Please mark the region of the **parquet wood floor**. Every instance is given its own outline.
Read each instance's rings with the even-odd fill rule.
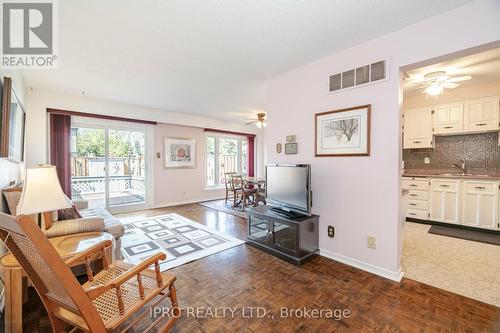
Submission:
[[[500,308],[495,307],[411,280],[405,279],[399,284],[346,265],[319,256],[301,267],[297,267],[246,245],[242,245],[173,269],[178,278],[176,285],[181,307],[198,307],[204,315],[208,309],[237,308],[233,318],[196,318],[185,311],[174,327],[173,332],[468,332],[500,332]],[[174,212],[244,240],[246,233],[246,220],[195,204],[179,206],[131,213],[122,216],[134,216],[145,217]],[[340,319],[280,318],[281,307],[319,309],[348,309],[351,316]],[[29,332],[37,332],[36,323],[46,323],[41,314],[28,313],[31,319],[26,324]],[[262,307],[270,317],[258,318],[244,318],[253,307]],[[32,309],[35,301],[31,300],[27,307]],[[46,326],[38,331],[48,331]]]

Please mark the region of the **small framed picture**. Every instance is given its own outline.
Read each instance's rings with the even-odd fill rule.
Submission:
[[[285,154],[297,154],[298,150],[298,144],[296,143],[286,143],[285,146]]]
[[[332,156],[370,156],[370,121],[371,105],[364,105],[355,107],[319,113],[315,114],[315,157]]]
[[[186,139],[168,138],[164,138],[164,165],[166,168],[185,167],[195,167],[196,151],[196,139]]]

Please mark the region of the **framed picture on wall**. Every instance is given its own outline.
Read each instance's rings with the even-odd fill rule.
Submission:
[[[196,167],[196,140],[194,139],[164,138],[164,154],[165,158],[164,165],[166,168],[185,167]]]
[[[332,156],[370,156],[370,122],[371,104],[349,108],[319,113],[315,114],[315,157]]]
[[[3,80],[2,95],[1,105],[2,105],[1,113],[0,140],[0,157],[6,158],[15,162],[21,163],[23,161],[24,151],[25,114],[23,109],[12,87],[12,82],[10,78],[4,76]]]

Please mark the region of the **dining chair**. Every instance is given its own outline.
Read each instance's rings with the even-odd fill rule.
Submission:
[[[265,181],[263,181],[258,183],[257,193],[255,195],[255,199],[254,206],[257,206],[259,202],[263,202],[264,206],[266,203],[266,194]]]
[[[177,278],[172,274],[160,272],[159,260],[165,260],[165,254],[161,253],[152,256],[135,266],[121,261],[110,263],[105,260],[104,252],[109,250],[113,243],[108,240],[97,244],[65,261],[60,257],[47,238],[31,217],[23,215],[16,217],[0,212],[0,237],[31,280],[47,311],[53,332],[64,332],[68,325],[72,327],[71,332],[81,331],[88,332],[126,332],[146,316],[153,314],[153,308],[159,305],[164,299],[169,298],[172,306],[158,315],[148,327],[141,328],[141,332],[148,332],[155,328],[157,332],[168,332],[180,314],[174,282]],[[81,285],[68,267],[81,262],[86,265],[88,282]],[[89,260],[103,257],[103,270],[94,275],[90,267]],[[153,264],[155,269],[149,269]]]
[[[237,174],[235,173],[237,172],[226,172],[224,173],[225,179],[224,177],[225,189],[225,204],[227,204],[228,199],[234,198],[235,193],[232,181],[232,176]]]
[[[240,175],[234,175],[233,174],[232,179],[233,186],[235,190],[235,197],[233,200],[233,208],[235,208],[237,204],[237,197],[241,197],[240,204],[241,202],[241,211],[243,211],[248,200],[251,198],[255,201],[255,194],[257,193],[257,189],[255,188],[251,188],[251,189],[246,187],[242,176]]]

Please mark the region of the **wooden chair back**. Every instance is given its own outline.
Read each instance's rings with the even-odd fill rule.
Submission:
[[[239,175],[236,174],[231,177],[232,181],[232,186],[234,190],[240,190],[244,188],[243,176]]]
[[[16,217],[2,213],[0,213],[0,237],[19,263],[34,285],[49,315],[54,331],[62,331],[61,322],[56,321],[52,314],[59,308],[64,308],[83,317],[87,323],[89,329],[93,332],[105,332],[106,328],[99,314],[86,293],[69,268],[62,259],[41,230],[31,218],[23,215]]]
[[[225,177],[224,181],[226,189],[226,190],[231,192],[235,190],[234,189],[232,179],[233,176],[236,175],[236,172],[227,172],[225,173],[224,174]]]

